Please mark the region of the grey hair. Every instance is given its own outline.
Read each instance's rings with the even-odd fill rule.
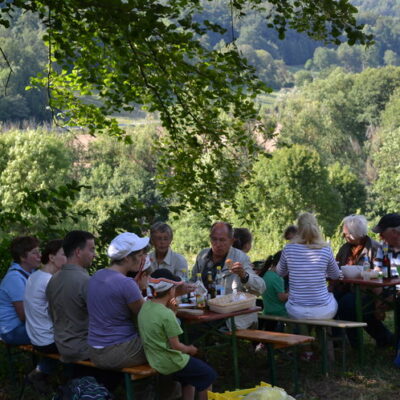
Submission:
[[[350,235],[351,235],[355,238],[353,239],[358,239],[367,236],[368,230],[368,223],[366,217],[362,215],[358,215],[352,214],[354,215],[347,216],[344,218],[342,222],[343,226],[346,226],[348,230]]]
[[[169,234],[171,239],[173,238],[173,232],[171,227],[167,224],[163,222],[157,222],[153,224],[150,229],[150,235],[152,235],[157,232],[163,233],[167,233]]]

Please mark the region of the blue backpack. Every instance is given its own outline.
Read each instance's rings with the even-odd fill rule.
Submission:
[[[88,376],[80,378],[74,379],[65,385],[59,388],[58,393],[54,396],[52,400],[112,400],[113,398],[111,394],[106,387],[98,383],[95,378]]]

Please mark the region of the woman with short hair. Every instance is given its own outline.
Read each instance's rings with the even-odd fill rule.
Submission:
[[[363,258],[367,255],[371,268],[375,267],[373,261],[374,261],[377,252],[380,247],[380,244],[368,236],[368,222],[364,215],[354,215],[354,214],[345,217],[342,222],[343,236],[346,241],[346,243],[341,246],[336,257],[339,264],[339,266],[346,265],[362,265]]]
[[[381,247],[380,244],[368,236],[368,223],[366,218],[362,215],[357,215],[353,214],[345,217],[342,222],[343,236],[346,241],[340,248],[336,256],[339,266],[346,265],[361,265],[367,256],[371,268],[379,266],[379,262],[376,262],[376,257]],[[365,292],[362,297],[363,307],[363,321],[367,323],[366,332],[374,338],[378,346],[385,346],[394,344],[394,336],[383,323],[381,320],[384,316],[384,312],[380,307],[379,303],[375,301],[372,295]],[[339,305],[338,313],[339,319],[354,321],[356,320],[355,304],[355,294],[349,285],[341,282],[336,282],[333,286],[333,291]],[[350,343],[354,348],[357,344],[357,335],[354,329],[348,329],[347,333]],[[380,290],[375,290],[376,294],[380,294]]]

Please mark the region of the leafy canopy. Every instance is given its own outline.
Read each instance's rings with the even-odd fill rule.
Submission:
[[[203,8],[200,0],[176,0],[166,1],[144,0],[31,0],[1,0],[0,25],[9,26],[9,16],[16,10],[31,11],[38,14],[47,29],[45,39],[49,47],[49,70],[41,81],[51,92],[50,105],[56,117],[69,123],[87,126],[91,133],[106,131],[119,137],[125,136],[115,119],[107,117],[120,109],[129,111],[141,106],[152,112],[158,112],[163,126],[167,132],[157,145],[160,150],[158,180],[166,198],[175,198],[181,203],[216,210],[220,201],[233,197],[235,187],[246,170],[236,152],[242,149],[250,160],[257,150],[251,128],[259,117],[253,101],[257,95],[268,89],[257,79],[254,69],[249,66],[233,43],[222,50],[208,50],[200,39],[210,31],[223,34],[224,29],[210,20],[198,18]],[[266,23],[277,30],[282,39],[288,27],[306,33],[316,39],[336,43],[345,40],[350,44],[371,42],[372,38],[362,32],[363,26],[357,24],[354,14],[358,11],[348,1],[280,0],[232,0],[226,10],[242,16],[250,9],[264,12]],[[100,108],[84,102],[83,96],[96,95],[102,100]]]

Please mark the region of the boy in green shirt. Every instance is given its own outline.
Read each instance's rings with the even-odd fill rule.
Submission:
[[[193,400],[197,390],[199,400],[204,400],[208,398],[207,392],[216,378],[216,373],[212,368],[202,361],[193,357],[197,352],[197,348],[192,345],[187,346],[180,342],[178,336],[183,333],[174,313],[169,307],[175,296],[175,287],[183,283],[169,271],[165,269],[158,269],[157,274],[158,278],[150,278],[149,283],[153,295],[152,299],[144,303],[138,315],[139,330],[148,362],[155,370],[164,375],[169,375],[182,384],[182,400]]]

